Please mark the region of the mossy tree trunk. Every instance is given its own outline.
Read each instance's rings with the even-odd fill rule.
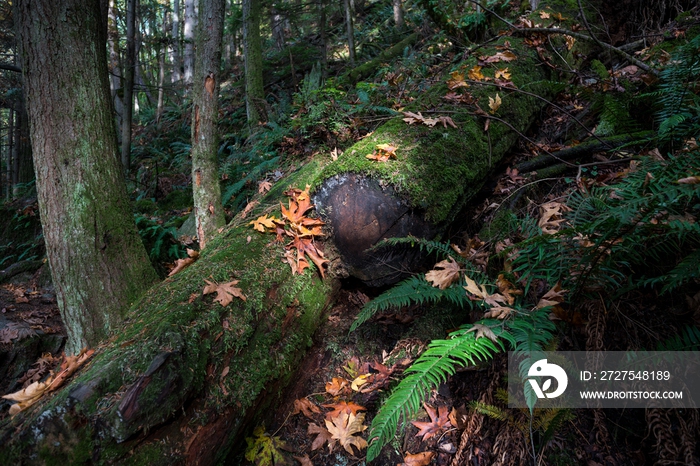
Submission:
[[[123,82],[123,107],[121,133],[121,160],[125,174],[128,174],[131,162],[131,136],[134,104],[134,89],[136,65],[136,6],[137,0],[126,0],[126,42],[125,61],[123,69],[124,77]]]
[[[87,2],[79,1],[28,0],[18,2],[16,11],[21,45],[22,65],[36,176],[36,184],[44,237],[59,308],[69,336],[68,352],[77,352],[81,347],[97,345],[111,329],[120,325],[128,308],[156,278],[134,223],[119,161],[107,78],[106,47],[106,17],[102,20],[99,0]]]
[[[217,126],[218,118],[218,99],[220,84],[221,54],[225,0],[200,0],[196,42],[195,78],[193,83],[192,142],[192,171],[194,211],[200,248],[204,249],[208,241],[225,223],[218,172],[217,156],[219,143]]]
[[[361,249],[394,234],[437,235],[453,222],[468,200],[480,189],[491,170],[538,115],[544,102],[529,95],[491,87],[469,89],[482,108],[488,108],[487,100],[498,92],[503,102],[493,119],[466,105],[446,105],[443,97],[450,89],[439,83],[414,102],[411,111],[435,109],[436,115],[450,116],[458,128],[406,124],[399,115],[332,161],[320,155],[274,186],[245,219],[238,217],[212,240],[195,264],[151,289],[131,310],[127,324],[99,349],[92,361],[71,383],[52,398],[0,425],[0,464],[16,464],[31,456],[59,458],[67,463],[88,459],[97,464],[214,464],[225,460],[255,425],[269,421],[275,405],[302,358],[335,295],[345,270],[367,281],[383,282],[388,274],[366,275],[375,263]],[[324,251],[331,264],[323,281],[314,266],[295,276],[283,259],[286,245],[274,242],[274,235],[258,233],[247,223],[261,214],[280,216],[280,203],[289,187],[303,187],[310,183],[318,211],[328,219],[330,228]],[[491,46],[504,47],[507,39],[517,59],[509,63],[515,87],[548,95],[535,84],[547,78],[535,51],[524,47],[520,38],[501,38]],[[207,280],[223,284],[235,280],[247,300],[236,299],[225,308],[202,292]],[[379,163],[365,158],[381,143],[396,146],[397,159]],[[467,70],[476,64],[476,56],[461,63]],[[392,211],[379,207],[394,203]]]

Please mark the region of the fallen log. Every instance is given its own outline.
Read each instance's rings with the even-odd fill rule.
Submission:
[[[387,237],[410,234],[433,238],[445,231],[468,200],[480,189],[492,169],[537,116],[544,103],[528,94],[490,88],[468,88],[476,105],[446,101],[448,74],[412,105],[411,111],[450,118],[452,125],[418,121],[410,125],[400,117],[392,119],[333,161],[320,155],[274,186],[245,219],[240,215],[209,243],[197,262],[154,287],[133,306],[123,328],[97,349],[94,358],[65,388],[0,424],[0,465],[48,462],[109,464],[214,464],[222,462],[255,424],[265,422],[294,372],[339,287],[339,278],[349,273],[375,285],[396,280],[396,267],[411,267],[413,259],[400,253],[379,257],[366,252],[366,248]],[[253,230],[248,221],[262,214],[277,214],[289,187],[303,187],[309,183],[319,210],[329,223],[325,254],[331,264],[323,280],[313,265],[301,274],[293,274],[285,260],[285,243]],[[547,79],[545,67],[539,66],[537,54],[516,38],[502,38],[493,45],[507,48],[518,58],[508,63],[514,86],[548,96],[547,87],[536,84]],[[246,300],[236,298],[224,307],[202,291],[207,281],[221,284],[235,280]],[[396,159],[383,162],[366,158],[384,144],[395,147]],[[493,111],[508,124],[483,119],[483,110],[497,94],[502,106]],[[476,65],[474,57],[462,64],[465,71]]]

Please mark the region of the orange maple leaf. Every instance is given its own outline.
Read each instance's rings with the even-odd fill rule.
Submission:
[[[329,419],[336,417],[340,415],[340,413],[356,414],[360,411],[366,411],[366,408],[360,405],[353,402],[340,401],[340,402],[332,404],[324,404],[323,406],[327,408],[332,408],[332,411],[326,413],[326,418]]]
[[[340,395],[339,394],[344,391],[347,391],[349,382],[343,378],[338,378],[334,377],[331,382],[325,383],[325,391],[330,394],[334,396]]]
[[[294,409],[292,414],[296,414],[301,413],[306,417],[311,419],[314,413],[319,414],[321,413],[321,409],[306,398],[302,398],[294,401]]]

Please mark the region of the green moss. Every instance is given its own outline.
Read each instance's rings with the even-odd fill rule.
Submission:
[[[497,92],[503,103],[494,115],[509,123],[504,124],[494,120],[490,122],[488,132],[484,131],[485,119],[475,115],[473,107],[447,105],[442,97],[450,91],[445,84],[449,77],[447,72],[439,83],[427,90],[408,110],[423,113],[424,117],[450,116],[456,125],[456,129],[438,124],[433,127],[417,124],[409,125],[399,117],[390,120],[369,136],[355,144],[324,170],[322,179],[343,173],[354,172],[373,177],[391,186],[414,207],[425,210],[427,218],[435,223],[450,221],[462,205],[480,189],[489,171],[510,148],[521,132],[526,130],[536,113],[545,104],[542,100],[514,91],[508,91],[487,85],[470,87],[469,91],[478,101],[480,108],[488,109],[489,97],[495,97]],[[536,92],[546,97],[552,93],[551,86],[543,85],[546,74],[535,58],[533,51],[523,45],[521,38],[509,37],[498,41],[494,46],[503,46],[506,40],[518,59],[507,64],[498,63],[482,70],[485,75],[492,77],[496,69],[508,67],[515,85],[529,92]],[[385,162],[377,162],[366,158],[380,143],[396,146],[397,159]],[[477,58],[473,57],[459,64],[451,71],[465,72],[477,64]],[[480,55],[494,55],[499,49],[488,47],[480,51]],[[430,113],[425,110],[436,106],[440,109]]]
[[[167,194],[163,199],[158,202],[158,207],[162,210],[182,210],[193,206],[192,191],[189,189],[180,190],[176,189]]]

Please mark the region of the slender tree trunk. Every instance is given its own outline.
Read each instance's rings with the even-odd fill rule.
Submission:
[[[275,46],[275,47],[279,52],[284,48],[285,44],[284,26],[285,18],[281,15],[279,13],[275,5],[271,5],[270,8],[270,27]]]
[[[7,179],[5,196],[6,200],[10,200],[13,192],[14,192],[13,185],[13,181],[14,177],[13,172],[13,162],[15,142],[15,112],[13,109],[9,109],[8,124],[8,144],[6,154],[6,181]]]
[[[197,0],[185,0],[184,42],[185,40],[184,55],[184,79],[187,86],[191,85],[193,81],[194,65],[194,34],[196,25],[195,2]]]
[[[402,0],[392,0],[393,6],[393,16],[396,29],[400,30],[404,28],[404,13],[402,4]]]
[[[346,28],[347,39],[349,55],[349,61],[351,66],[354,66],[355,62],[355,53],[354,34],[353,15],[351,3],[351,0],[344,0],[344,5]]]
[[[325,0],[319,0],[318,4],[319,12],[319,32],[321,43],[321,65],[322,77],[325,79],[327,76],[327,70],[328,66],[327,57],[327,46],[326,15],[326,7]]]
[[[121,161],[125,175],[130,170],[131,146],[131,131],[133,112],[133,98],[136,56],[135,26],[136,18],[136,4],[138,0],[126,0],[126,25],[127,29],[126,34],[126,52],[125,56],[126,62],[124,67],[123,94],[124,97],[123,102],[124,108],[122,117],[121,136]]]
[[[68,333],[67,352],[74,353],[84,346],[95,346],[120,324],[128,308],[157,278],[135,227],[119,161],[107,75],[106,24],[101,17],[100,0],[23,0],[18,2],[16,19],[21,40],[22,67],[37,181],[37,191],[44,237],[59,309]]]
[[[225,223],[219,182],[217,156],[219,140],[217,131],[218,111],[218,94],[220,85],[221,49],[225,0],[199,0],[199,17],[196,38],[196,46],[195,75],[193,88],[192,137],[192,171],[194,210],[200,248],[204,249],[208,241]]]
[[[164,104],[164,97],[165,71],[167,49],[161,46],[157,48],[159,71],[158,78],[158,98],[156,112],[156,122],[159,123],[162,116]],[[162,29],[164,38],[167,37],[169,22],[169,15],[166,14],[163,21]]]
[[[172,17],[171,40],[171,58],[172,68],[171,83],[178,83],[182,78],[182,64],[181,53],[180,30],[180,0],[172,0]]]
[[[117,128],[121,128],[124,109],[123,108],[123,77],[120,64],[119,43],[119,34],[117,26],[117,14],[115,4],[117,0],[109,0],[108,19],[108,39],[109,61],[108,65],[110,88],[116,115],[116,122]]]
[[[262,47],[260,33],[261,0],[243,0],[242,4],[243,16],[243,36],[245,71],[245,83],[247,120],[252,130],[258,123],[267,120],[263,80]]]

